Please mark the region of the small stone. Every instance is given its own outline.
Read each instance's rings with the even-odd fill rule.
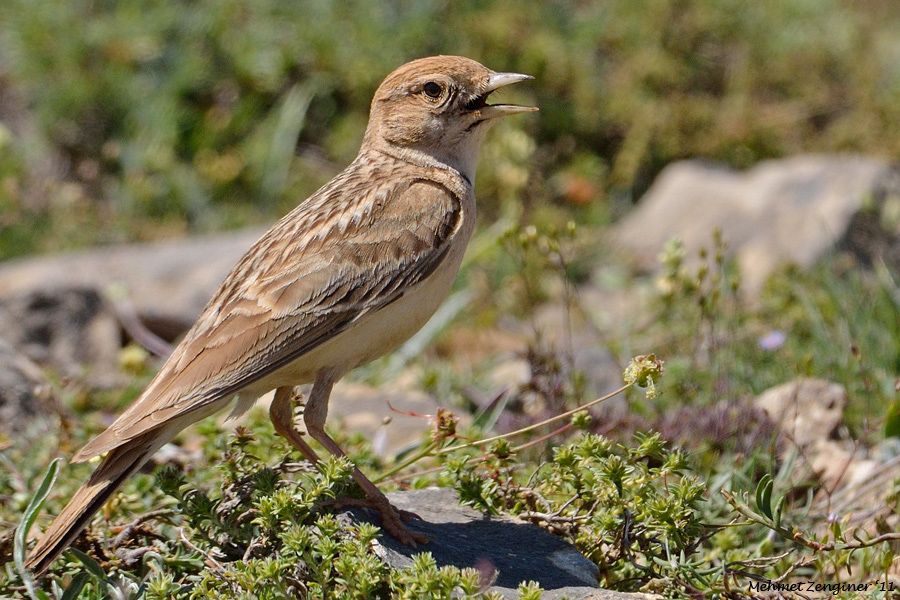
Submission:
[[[843,419],[843,412],[847,402],[846,392],[842,386],[825,380],[802,378],[766,390],[754,400],[754,405],[765,412],[769,418],[776,424],[783,434],[787,436],[800,448],[806,447],[817,441],[829,438]]]
[[[831,491],[856,486],[863,484],[876,463],[866,457],[867,453],[851,441],[837,439],[836,433],[843,419],[843,413],[847,403],[846,391],[841,385],[824,380],[802,378],[766,390],[754,400],[754,406],[764,411],[791,443],[782,450],[782,457],[799,448],[803,461],[796,468],[801,469],[806,468],[819,479],[823,488]]]
[[[512,357],[498,363],[490,372],[487,378],[491,387],[492,392],[489,396],[494,396],[504,390],[514,390],[528,382],[531,376],[531,369],[527,359],[516,357]]]
[[[50,411],[47,404],[50,391],[41,369],[28,358],[15,350],[7,341],[0,339],[0,447],[4,442],[4,438],[11,440],[26,432],[33,423],[45,418]]]

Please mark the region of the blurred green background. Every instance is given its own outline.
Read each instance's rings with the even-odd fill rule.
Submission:
[[[528,210],[552,207],[583,223],[604,223],[626,210],[667,163],[683,157],[703,157],[737,166],[802,151],[853,151],[900,158],[900,3],[890,0],[699,0],[507,2],[462,1],[374,2],[197,0],[189,3],[164,0],[5,0],[0,6],[0,258],[114,241],[155,238],[269,222],[324,183],[354,157],[365,126],[370,95],[386,73],[411,58],[441,53],[468,55],[493,68],[534,74],[536,82],[511,92],[542,107],[538,117],[511,119],[490,140],[479,171],[478,192],[488,221],[512,201]]]

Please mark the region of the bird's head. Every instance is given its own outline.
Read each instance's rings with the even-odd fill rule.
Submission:
[[[455,168],[472,181],[479,147],[486,130],[498,117],[539,110],[534,107],[505,104],[487,104],[488,95],[500,88],[533,77],[516,73],[497,73],[470,59],[457,56],[438,56],[415,60],[403,65],[388,75],[378,88],[372,102],[369,123],[363,145],[387,149],[414,159],[418,156],[437,161]]]

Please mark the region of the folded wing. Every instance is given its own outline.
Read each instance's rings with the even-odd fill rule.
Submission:
[[[230,273],[199,318],[142,395],[111,426],[81,449],[74,459],[82,461],[106,452],[158,427],[230,399],[238,391],[316,348],[366,315],[388,305],[431,274],[443,260],[462,219],[460,199],[442,184],[422,178],[377,189],[338,178],[280,221],[253,246]]]

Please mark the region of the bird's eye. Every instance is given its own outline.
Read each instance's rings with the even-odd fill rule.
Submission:
[[[436,99],[440,97],[443,91],[442,87],[438,82],[430,81],[425,83],[423,87],[423,91],[425,95],[432,99]]]

